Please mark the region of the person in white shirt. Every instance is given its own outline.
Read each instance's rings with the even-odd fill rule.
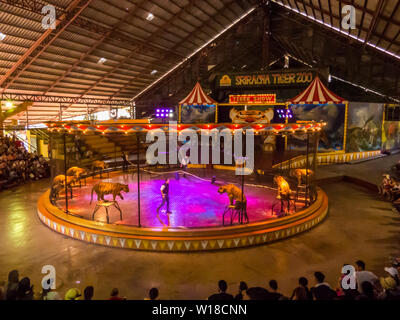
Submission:
[[[362,294],[363,294],[362,288],[361,284],[366,281],[371,283],[374,287],[380,287],[379,283],[379,279],[374,273],[365,270],[365,264],[363,261],[359,260],[356,263],[356,268],[355,266],[356,272],[356,279],[358,291]]]

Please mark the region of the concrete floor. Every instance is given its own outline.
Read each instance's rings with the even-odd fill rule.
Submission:
[[[389,264],[391,257],[400,256],[400,215],[392,210],[390,204],[381,200],[378,196],[363,188],[349,183],[330,183],[322,185],[329,197],[330,208],[327,220],[312,230],[297,237],[264,246],[230,251],[188,254],[152,253],[109,248],[88,244],[62,236],[45,227],[39,220],[36,214],[36,202],[38,198],[48,186],[48,181],[40,181],[0,193],[0,280],[6,280],[8,272],[16,267],[20,272],[20,276],[29,276],[38,291],[41,278],[41,268],[48,263],[56,267],[58,291],[63,294],[68,288],[75,286],[82,289],[87,285],[94,285],[96,299],[106,299],[113,287],[118,287],[121,294],[131,299],[143,299],[151,287],[159,287],[161,299],[204,299],[216,290],[216,284],[219,279],[227,280],[230,292],[236,293],[239,281],[246,281],[249,286],[266,286],[269,280],[277,279],[283,293],[290,295],[292,290],[296,286],[298,277],[305,276],[311,280],[313,272],[319,270],[327,274],[327,281],[335,286],[343,263],[353,263],[358,259],[365,260],[369,269],[380,275],[384,274],[383,267]],[[353,165],[337,171],[346,171],[357,172],[364,176],[371,175],[371,171],[384,171],[400,158],[396,156],[361,164],[363,168],[355,170]],[[335,171],[334,166],[322,170]],[[380,173],[376,172],[376,180]]]

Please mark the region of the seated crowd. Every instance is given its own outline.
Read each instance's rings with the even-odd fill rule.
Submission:
[[[350,285],[352,281],[344,274],[339,277],[335,287],[326,282],[324,273],[318,271],[314,273],[313,286],[309,288],[309,282],[307,278],[303,277],[299,278],[297,287],[293,289],[290,295],[286,295],[280,292],[276,279],[268,281],[268,288],[260,287],[249,287],[245,282],[241,281],[236,295],[228,293],[228,286],[225,280],[218,281],[218,292],[210,296],[208,300],[281,300],[358,300],[362,301],[379,300],[400,300],[400,281],[399,277],[400,265],[400,259],[396,259],[391,267],[384,268],[385,274],[380,278],[373,273],[367,270],[364,262],[360,260],[356,262],[354,269],[355,270],[354,287]],[[13,270],[9,274],[7,283],[0,281],[0,300],[92,300],[94,297],[94,286],[88,286],[82,291],[77,288],[72,288],[66,291],[64,296],[55,290],[42,290],[39,292],[35,292],[29,278],[25,277],[20,280],[18,270]],[[113,288],[108,299],[109,300],[126,300],[126,297],[121,296],[117,288]],[[145,300],[155,300],[159,299],[159,292],[157,288],[151,288]]]
[[[49,176],[50,170],[48,163],[43,156],[39,156],[35,153],[30,153],[26,150],[21,141],[14,138],[6,137],[0,137],[0,190],[6,189],[18,185],[30,180],[38,180]]]

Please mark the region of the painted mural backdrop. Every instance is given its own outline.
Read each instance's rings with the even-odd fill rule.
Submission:
[[[348,115],[347,148],[346,152],[355,152],[372,151],[381,149],[382,143],[382,130],[383,104],[373,103],[364,103],[352,102],[349,104]]]
[[[296,121],[323,121],[327,123],[327,125],[322,131],[320,135],[319,148],[318,152],[331,152],[343,150],[344,132],[345,110],[345,105],[299,105],[291,107]],[[303,149],[305,144],[306,134],[302,135],[295,135],[291,141],[291,149]]]
[[[385,121],[384,126],[384,130],[382,142],[382,148],[387,150],[394,149],[399,149],[400,147],[400,121]]]
[[[215,106],[182,106],[181,109],[181,119],[182,123],[213,123],[215,122],[215,118],[216,108]]]

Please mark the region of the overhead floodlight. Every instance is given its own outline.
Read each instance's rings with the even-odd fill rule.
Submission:
[[[6,36],[7,35],[1,32],[0,33],[0,41],[3,41],[5,38]]]
[[[158,71],[159,70],[153,70],[153,72],[152,70],[150,74],[152,75],[155,75]]]
[[[152,13],[148,13],[147,18],[146,16],[146,20],[151,21],[154,19],[154,15]]]
[[[107,60],[107,59],[103,57],[99,59],[98,62],[100,64],[104,64]]]
[[[9,109],[13,107],[13,103],[11,101],[7,101],[5,105],[7,109],[8,107]]]

